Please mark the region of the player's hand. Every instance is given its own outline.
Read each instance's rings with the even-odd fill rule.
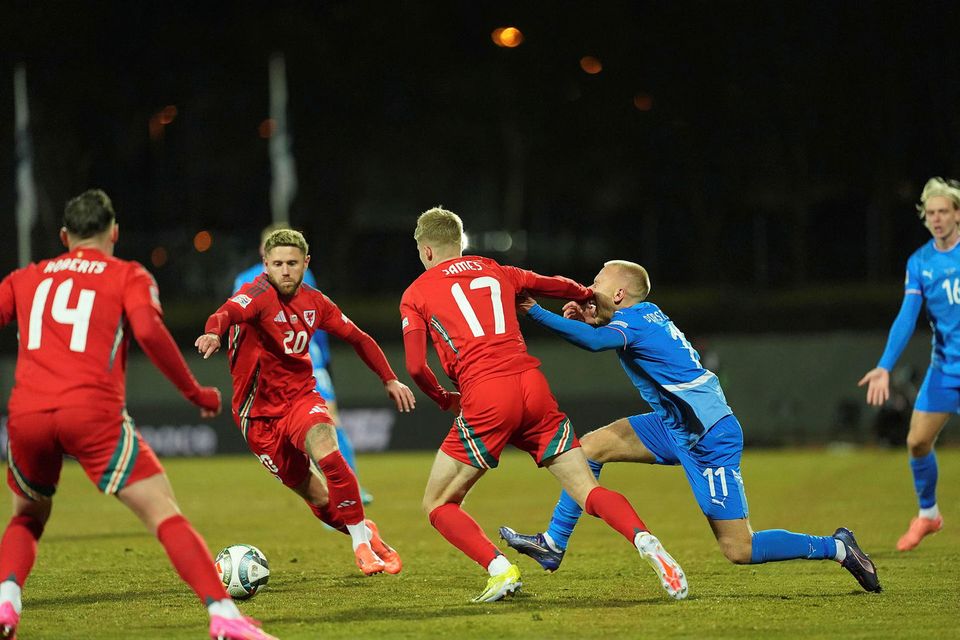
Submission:
[[[528,295],[522,294],[517,296],[515,303],[516,305],[517,312],[522,315],[526,315],[533,306],[537,304],[536,300]]]
[[[218,335],[210,333],[205,333],[199,337],[195,342],[195,346],[198,348],[198,352],[206,359],[208,358],[219,350],[221,345],[220,337]]]
[[[581,321],[596,326],[599,322],[597,314],[597,304],[592,300],[581,304],[575,301],[571,301],[565,304],[562,310],[563,316],[566,318]]]
[[[454,414],[455,415],[459,415],[461,411],[461,394],[458,392],[449,392],[447,396],[449,403],[446,410]]]
[[[885,368],[877,367],[868,372],[864,376],[857,384],[861,387],[867,384],[867,391],[866,400],[869,405],[880,406],[889,398],[889,373]]]
[[[199,387],[198,391],[189,400],[201,408],[201,418],[212,418],[216,416],[221,412],[222,404],[222,399],[219,389],[215,387]]]
[[[409,387],[395,379],[388,382],[384,385],[388,395],[395,403],[398,411],[403,412],[411,412],[415,407],[416,400],[412,392]]]

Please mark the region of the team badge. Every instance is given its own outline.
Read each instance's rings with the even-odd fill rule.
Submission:
[[[302,315],[304,320],[309,326],[313,327],[315,322],[316,316],[316,310],[305,310]]]

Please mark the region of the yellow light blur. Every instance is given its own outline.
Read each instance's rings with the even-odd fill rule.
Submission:
[[[194,248],[199,252],[204,252],[210,249],[212,245],[212,235],[207,231],[200,231],[195,236],[193,240]]]
[[[164,247],[160,246],[153,249],[151,253],[151,262],[153,266],[158,268],[163,266],[168,260],[168,252]]]
[[[498,47],[514,48],[520,45],[524,41],[524,37],[521,31],[515,27],[500,27],[491,32],[491,39]]]
[[[600,73],[603,67],[599,59],[593,56],[585,56],[580,59],[580,65],[583,71],[589,74],[594,75]]]

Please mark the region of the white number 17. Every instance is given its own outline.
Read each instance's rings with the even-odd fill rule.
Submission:
[[[505,334],[505,321],[501,295],[500,283],[494,278],[487,276],[482,276],[472,280],[470,284],[470,290],[485,288],[490,289],[494,320],[494,334]],[[476,314],[470,304],[459,282],[451,286],[451,292],[459,307],[474,337],[480,337],[486,334]]]

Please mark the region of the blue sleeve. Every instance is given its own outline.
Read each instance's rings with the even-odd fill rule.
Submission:
[[[619,331],[604,327],[596,327],[577,320],[568,319],[544,309],[538,305],[534,305],[528,313],[528,317],[553,331],[572,344],[581,348],[595,352],[625,347],[625,335]]]
[[[306,269],[304,274],[303,281],[306,284],[314,288],[317,288],[317,283],[315,278],[310,269]]]
[[[908,293],[904,297],[900,310],[891,328],[886,347],[877,366],[890,372],[907,344],[915,329],[917,320],[922,306],[923,300],[922,296],[915,293]]]

